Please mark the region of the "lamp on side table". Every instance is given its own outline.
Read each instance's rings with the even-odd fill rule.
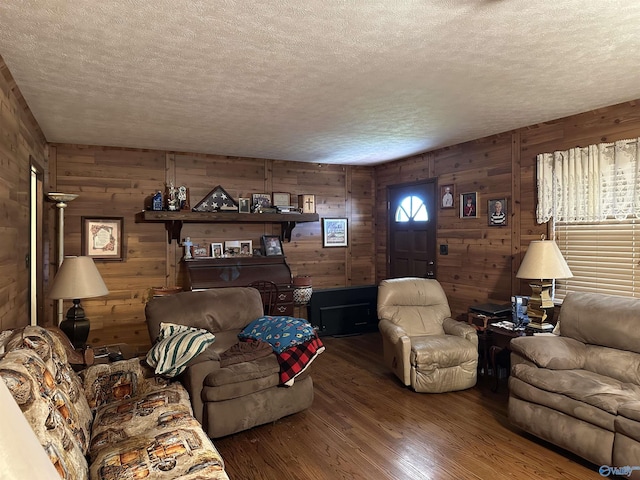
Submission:
[[[516,276],[517,278],[530,279],[530,286],[532,290],[532,294],[528,301],[527,314],[530,320],[530,325],[540,327],[544,324],[547,317],[546,310],[554,308],[552,291],[553,279],[571,278],[573,275],[554,240],[544,240],[544,236],[540,241],[531,241]]]
[[[85,316],[84,310],[80,304],[80,299],[107,295],[109,292],[101,276],[92,259],[86,256],[66,257],[65,258],[54,279],[48,296],[53,299],[73,300],[73,306],[67,311],[66,319],[61,322],[59,327],[69,338],[75,348],[81,348],[86,342],[90,328],[89,320]]]

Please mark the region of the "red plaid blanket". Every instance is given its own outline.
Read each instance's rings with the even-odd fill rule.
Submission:
[[[295,378],[304,371],[319,354],[323,352],[325,348],[320,338],[317,336],[299,345],[291,347],[276,355],[280,366],[280,382],[288,386],[293,385]]]

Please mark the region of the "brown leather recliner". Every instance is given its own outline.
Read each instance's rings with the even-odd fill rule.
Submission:
[[[297,378],[292,387],[281,387],[280,382],[280,367],[275,354],[271,353],[266,356],[221,367],[221,355],[239,342],[237,335],[248,324],[263,315],[263,302],[257,289],[245,287],[229,287],[183,292],[169,296],[155,297],[146,304],[145,312],[150,337],[153,341],[158,337],[161,322],[175,323],[205,329],[216,335],[215,342],[191,361],[188,367],[179,378],[189,392],[195,416],[211,438],[217,438],[273,421],[308,408],[313,400],[313,385],[311,377],[305,372]]]
[[[405,385],[410,386],[417,392],[438,393],[466,389],[475,385],[477,378],[478,344],[477,334],[473,326],[453,320],[445,293],[437,280],[411,277],[384,280],[380,283],[378,293],[378,306],[379,328],[383,341],[383,352],[385,362]]]

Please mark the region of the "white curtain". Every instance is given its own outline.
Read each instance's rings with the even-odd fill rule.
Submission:
[[[640,218],[640,179],[638,155],[640,138],[575,148],[569,150],[540,154],[537,158],[537,180],[538,194],[537,217],[538,223],[546,223],[552,216],[557,221],[569,223],[592,222],[602,221],[608,218],[624,219],[633,216]]]

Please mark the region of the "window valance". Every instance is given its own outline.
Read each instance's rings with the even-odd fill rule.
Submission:
[[[623,219],[634,216],[640,218],[640,180],[638,155],[640,138],[636,138],[548,153],[537,155],[537,182],[538,192],[537,219],[538,223],[545,223],[553,216],[557,222],[576,223],[602,221],[608,218]]]

